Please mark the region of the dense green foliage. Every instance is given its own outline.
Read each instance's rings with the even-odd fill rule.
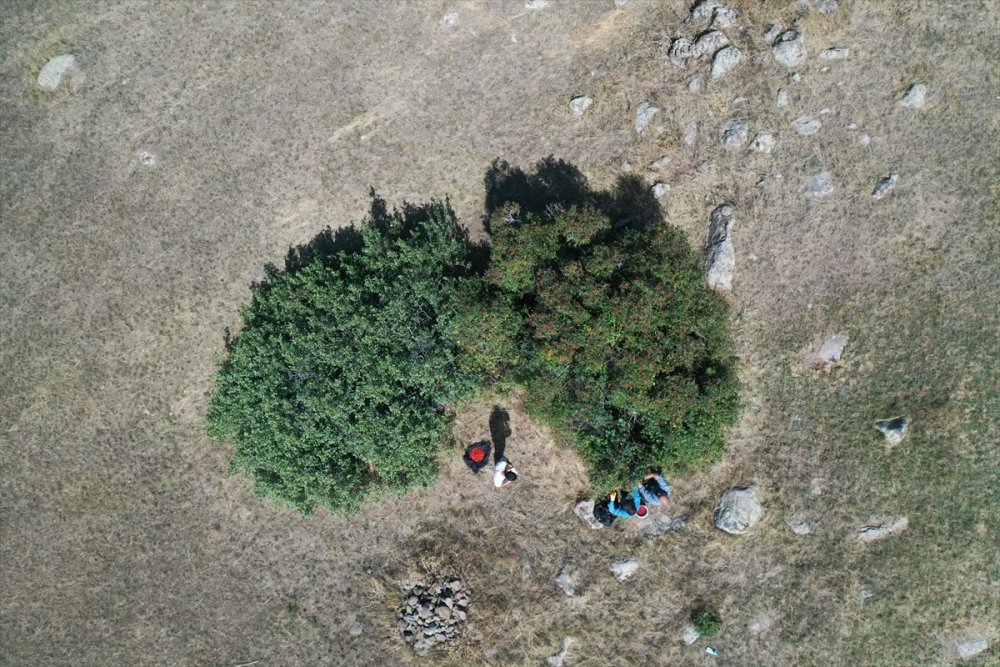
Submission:
[[[231,437],[236,447],[231,467],[252,477],[257,493],[308,514],[317,504],[336,510],[352,510],[373,494],[428,482],[435,472],[435,454],[447,427],[444,409],[476,386],[473,377],[456,366],[456,338],[458,298],[475,292],[475,285],[466,286],[472,263],[470,244],[447,207],[440,204],[407,208],[389,215],[376,198],[370,219],[359,228],[321,234],[310,246],[291,253],[284,272],[270,266],[267,281],[254,287],[252,303],[241,311],[243,324],[218,375],[207,417],[208,431],[217,441]]]
[[[690,619],[700,635],[707,638],[714,637],[722,627],[723,623],[720,615],[715,610],[702,607],[693,612]]]
[[[528,390],[528,409],[577,442],[598,491],[631,485],[645,473],[657,468],[673,473],[716,460],[724,449],[723,428],[734,421],[738,406],[737,383],[727,325],[727,308],[723,299],[705,288],[700,262],[681,231],[658,220],[640,220],[614,226],[605,214],[587,204],[537,214],[513,205],[498,210],[492,218],[492,263],[487,275],[495,291],[496,308],[509,304],[523,317],[520,330],[513,333],[525,358],[518,374]]]

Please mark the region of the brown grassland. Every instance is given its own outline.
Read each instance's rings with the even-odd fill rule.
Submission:
[[[391,2],[5,2],[0,10],[0,456],[0,663],[11,665],[540,665],[574,635],[565,665],[942,665],[954,662],[954,641],[969,634],[990,639],[977,664],[997,664],[1000,629],[999,511],[1000,222],[998,4],[987,1],[842,0],[830,16],[789,1],[732,0],[745,31],[729,31],[747,58],[736,71],[693,94],[666,56],[670,38],[685,33],[686,2],[553,1],[541,12],[509,0]],[[734,202],[737,269],[731,300],[744,386],[743,416],[729,434],[730,454],[716,466],[675,481],[675,513],[690,516],[681,532],[644,540],[623,527],[591,532],[571,512],[589,488],[580,461],[525,415],[516,394],[489,394],[459,408],[436,484],[370,505],[358,516],[302,516],[255,499],[245,479],[227,475],[228,452],[204,436],[204,413],[224,338],[263,267],[325,227],[359,220],[371,185],[392,203],[448,196],[463,223],[481,238],[485,171],[497,156],[526,168],[549,153],[579,166],[597,188],[611,185],[627,160],[641,177],[671,183],[663,215],[699,243],[714,205]],[[407,582],[431,571],[463,575],[474,596],[467,627],[458,643],[419,659],[396,636],[392,613]],[[509,408],[513,433],[506,447],[523,478],[501,493],[465,470],[458,456],[463,444],[486,435],[493,405]],[[727,487],[753,483],[760,489],[766,516],[748,535],[734,538],[713,528],[711,509]],[[797,20],[810,54],[797,83],[770,57],[762,36],[766,25]],[[719,609],[723,620],[716,659],[679,641],[692,608],[703,601]],[[780,141],[772,155],[720,149],[717,127],[736,116]],[[843,362],[826,373],[806,368],[803,355],[838,330],[851,334]],[[34,83],[43,64],[60,53],[76,53],[81,74],[51,94]],[[907,515],[907,531],[862,546],[852,537],[869,519]],[[871,422],[900,413],[913,419],[909,437],[889,452]],[[830,171],[837,190],[824,200],[803,197],[803,183],[818,170]],[[926,108],[902,109],[897,101],[914,80],[929,84]],[[632,580],[616,583],[607,564],[627,553],[642,563]],[[647,99],[663,109],[642,136],[633,131],[635,107]],[[552,578],[567,563],[578,572],[578,595],[566,598]],[[820,133],[799,137],[789,123],[808,114],[824,121]],[[889,198],[872,201],[874,184],[894,170],[901,178]],[[813,534],[795,536],[784,521],[793,512],[813,519]],[[815,53],[828,45],[851,48],[847,61],[824,63]],[[596,99],[583,118],[572,117],[566,103],[580,93]],[[681,124],[700,121],[696,145],[683,146]],[[775,108],[778,87],[789,89],[791,106]],[[665,154],[674,162],[659,172],[644,167]],[[139,163],[140,150],[156,155],[153,167]],[[456,25],[438,23],[454,7]]]

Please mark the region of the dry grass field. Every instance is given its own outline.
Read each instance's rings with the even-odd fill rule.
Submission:
[[[7,665],[540,665],[573,635],[565,665],[947,665],[958,661],[957,641],[981,637],[990,645],[972,664],[996,664],[1000,657],[1000,389],[1000,174],[996,138],[1000,132],[1000,11],[993,1],[843,0],[827,15],[805,2],[731,0],[741,18],[727,34],[745,55],[737,70],[712,81],[708,62],[682,70],[667,59],[671,38],[696,34],[686,1],[554,0],[538,11],[519,0],[423,0],[415,2],[51,2],[4,2],[0,10],[0,662]],[[496,157],[527,168],[550,153],[579,167],[596,187],[609,187],[624,169],[672,188],[661,201],[666,218],[700,244],[712,207],[734,203],[736,272],[730,299],[744,382],[744,412],[730,435],[730,454],[713,468],[677,480],[673,514],[690,517],[682,531],[649,539],[621,526],[592,532],[571,511],[589,488],[580,461],[525,415],[516,394],[488,394],[459,409],[437,484],[369,506],[357,517],[301,516],[255,499],[245,479],[227,475],[228,453],[203,435],[204,413],[224,339],[263,268],[325,227],[359,220],[372,186],[391,202],[448,196],[462,221],[481,237],[485,173]],[[408,581],[436,572],[463,575],[473,597],[467,628],[457,643],[418,659],[397,637],[393,612]],[[501,493],[463,468],[460,448],[485,435],[494,404],[510,410],[512,434],[506,446],[523,479]],[[765,518],[744,537],[716,530],[711,509],[726,488],[753,483],[761,491]],[[797,23],[810,55],[795,79],[771,57],[766,26]],[[691,610],[704,601],[722,613],[716,658],[680,641]],[[772,154],[721,148],[718,128],[732,117],[778,139]],[[851,336],[842,361],[827,372],[808,368],[805,355],[836,331]],[[35,83],[44,63],[63,52],[75,54],[79,71],[52,93]],[[889,451],[871,422],[900,414],[911,417],[911,435]],[[861,525],[908,516],[907,530],[870,544],[854,539]],[[836,189],[823,199],[802,194],[809,176],[828,170]],[[639,573],[619,584],[607,566],[623,554],[639,559]],[[916,110],[897,103],[914,81],[928,85],[927,105]],[[645,100],[661,108],[645,133],[634,132],[635,108]],[[578,594],[567,598],[552,579],[565,564],[576,572]],[[892,171],[900,178],[889,197],[873,202],[871,190]],[[804,115],[822,120],[820,132],[800,137],[790,124]],[[570,114],[568,100],[584,93],[596,101],[581,118]],[[791,514],[810,519],[813,533],[800,537],[785,522]],[[844,61],[820,60],[820,48],[849,47]],[[700,123],[693,145],[684,145],[682,125]],[[697,71],[706,78],[699,92],[688,91],[687,76]],[[775,107],[779,87],[789,92],[789,107]]]

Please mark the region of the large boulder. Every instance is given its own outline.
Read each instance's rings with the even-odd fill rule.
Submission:
[[[734,488],[723,494],[715,510],[714,517],[715,525],[720,529],[731,534],[740,534],[744,533],[756,524],[763,515],[763,509],[754,487],[747,488]]]

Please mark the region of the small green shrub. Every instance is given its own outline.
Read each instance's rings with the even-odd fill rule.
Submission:
[[[523,330],[511,330],[503,350],[519,349],[526,359],[515,370],[527,389],[528,409],[578,444],[597,492],[630,485],[653,468],[675,473],[717,460],[724,451],[723,428],[734,421],[738,407],[738,385],[727,324],[729,314],[724,299],[705,288],[701,263],[681,231],[656,218],[615,226],[603,212],[584,202],[539,213],[512,205],[497,210],[490,221],[492,263],[486,275],[502,298],[493,300],[495,309],[508,302],[523,317]]]
[[[336,511],[356,509],[366,498],[384,491],[400,491],[433,478],[436,451],[448,427],[444,409],[474,389],[479,379],[471,369],[489,365],[485,362],[460,367],[456,361],[456,329],[467,324],[467,315],[459,312],[461,298],[476,289],[469,241],[447,206],[437,203],[389,213],[376,198],[370,218],[359,228],[323,233],[309,246],[290,253],[284,272],[269,266],[266,281],[254,287],[252,303],[241,311],[243,324],[217,377],[207,416],[207,432],[218,441],[231,438],[236,447],[231,466],[254,480],[256,493],[309,514],[318,504]]]
[[[704,607],[702,607],[692,612],[691,621],[701,636],[708,638],[714,637],[722,627],[723,623],[721,617],[715,610]]]

